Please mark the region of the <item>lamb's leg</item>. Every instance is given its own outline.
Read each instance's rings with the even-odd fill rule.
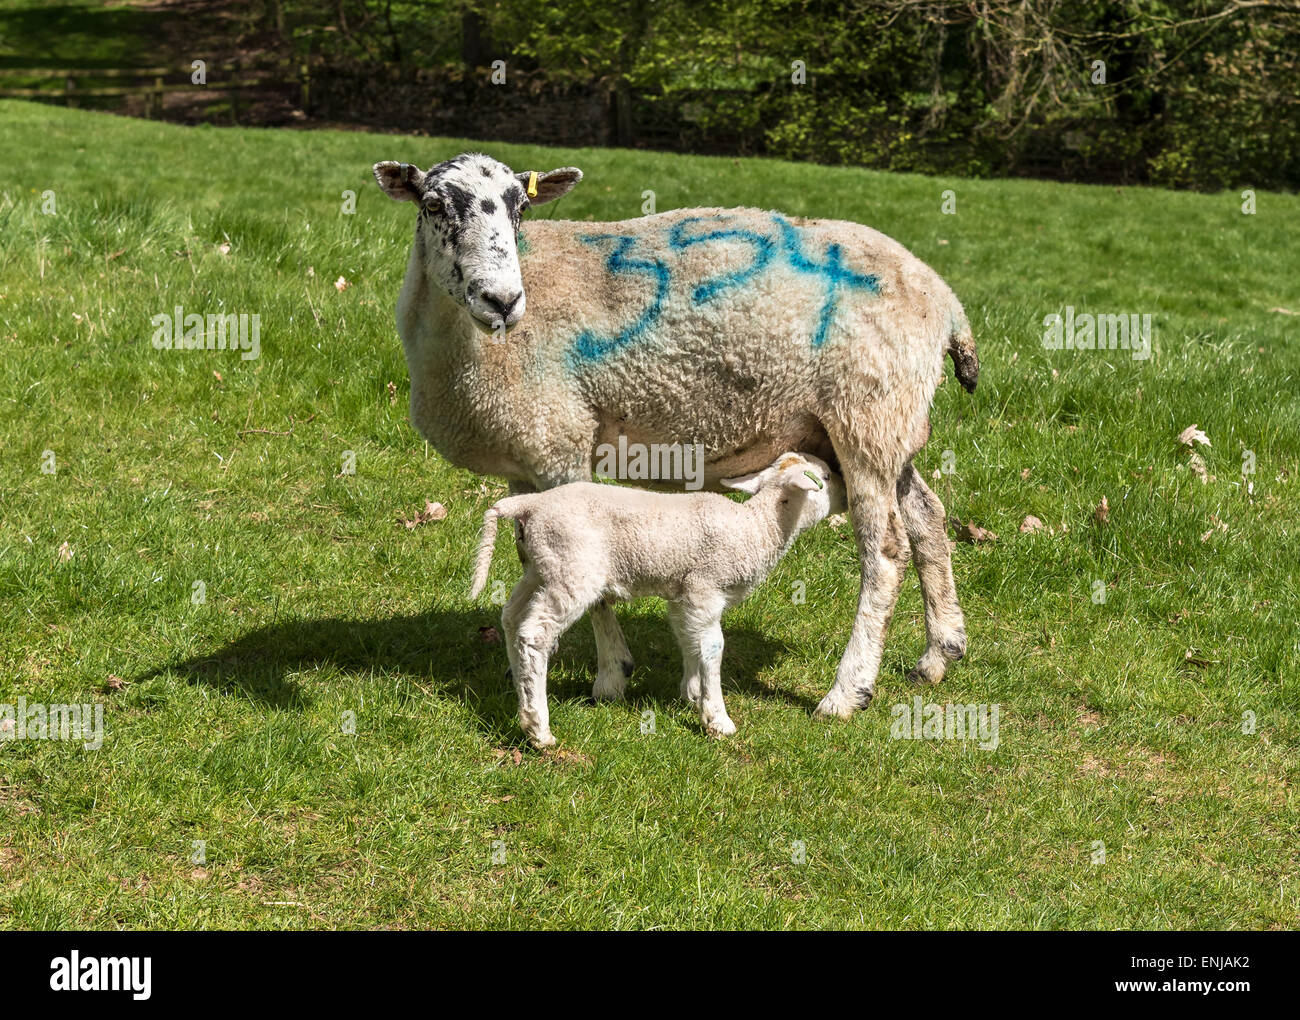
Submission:
[[[516,638],[520,621],[528,604],[540,585],[540,579],[529,565],[512,591],[503,609],[502,616],[503,639],[505,644],[510,668],[509,675],[512,679],[518,674],[519,666],[516,651]]]
[[[737,727],[729,717],[722,696],[720,670],[723,646],[723,635],[719,618],[714,617],[711,622],[697,633],[697,653],[701,666],[701,696],[699,704],[701,723],[709,735],[719,737],[733,735]]]
[[[669,602],[667,612],[669,622],[679,646],[683,662],[683,675],[680,687],[680,696],[694,707],[699,709],[701,697],[701,664],[695,639],[687,620],[687,611],[684,606],[675,602]]]
[[[597,678],[593,686],[593,697],[598,700],[617,700],[623,698],[627,682],[633,672],[633,661],[610,601],[602,600],[591,607],[590,614],[596,642],[598,662]]]
[[[549,656],[558,638],[585,612],[586,604],[573,593],[554,586],[542,586],[528,599],[517,618],[513,639],[514,653],[512,657],[513,676],[519,700],[519,716],[522,729],[535,747],[542,748],[553,746],[556,742],[549,728],[549,715],[546,694],[546,679]]]
[[[724,641],[720,620],[726,601],[720,598],[705,598],[700,601],[690,601],[670,606],[670,618],[682,649],[684,664],[684,694],[698,706],[702,725],[709,735],[719,737],[734,734],[737,728],[729,717],[722,697],[720,668]],[[698,684],[698,695],[692,697],[692,671]]]
[[[967,646],[964,621],[955,590],[944,508],[940,501],[910,462],[904,469],[897,484],[897,496],[903,523],[917,569],[924,603],[927,646],[917,665],[908,675],[908,680],[935,682],[942,680],[949,662],[961,659]]]
[[[593,686],[593,697],[598,700],[618,700],[624,697],[627,682],[633,671],[634,663],[612,607],[612,602],[601,600],[591,607],[590,614],[597,651],[597,678]],[[590,477],[581,473],[557,475],[544,487],[549,488],[566,482],[589,481]],[[511,481],[510,493],[537,491],[533,486],[525,482]]]
[[[867,470],[854,471],[842,460],[850,513],[858,544],[862,584],[857,611],[848,645],[838,668],[836,683],[817,707],[815,715],[824,717],[835,716],[847,718],[857,709],[867,706],[873,696],[883,649],[884,635],[896,601],[906,563],[906,545],[895,496],[895,479],[881,477],[878,472]]]

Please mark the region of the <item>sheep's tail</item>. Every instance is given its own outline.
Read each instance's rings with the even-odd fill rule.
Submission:
[[[976,387],[979,371],[979,364],[972,332],[964,314],[959,311],[954,316],[948,343],[947,352],[952,358],[957,379],[968,392],[973,392]]]
[[[482,531],[475,559],[475,570],[470,592],[470,597],[476,599],[484,589],[490,568],[497,531],[498,518],[502,515],[499,504],[491,506],[484,514]]]

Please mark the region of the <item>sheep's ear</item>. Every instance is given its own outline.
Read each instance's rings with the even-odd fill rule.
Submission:
[[[809,491],[820,491],[825,485],[812,469],[802,469],[794,468],[787,471],[784,479],[787,485]]]
[[[376,181],[384,192],[391,198],[397,201],[417,201],[422,194],[426,175],[416,165],[391,161],[382,161],[374,165],[373,170]]]
[[[582,171],[575,167],[564,167],[545,172],[525,171],[516,174],[517,179],[525,189],[531,204],[536,205],[557,199],[568,193],[583,177]]]
[[[724,478],[720,480],[723,486],[752,495],[759,491],[768,469],[762,471],[743,476],[732,478]]]

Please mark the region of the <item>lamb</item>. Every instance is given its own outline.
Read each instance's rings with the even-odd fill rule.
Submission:
[[[410,377],[412,422],[453,465],[507,479],[515,493],[589,480],[600,451],[620,440],[644,444],[702,444],[706,451],[703,487],[717,491],[723,478],[754,473],[787,449],[819,457],[843,476],[858,549],[861,588],[848,645],[818,715],[845,718],[871,701],[886,629],[910,553],[918,568],[925,608],[927,646],[911,676],[933,682],[966,651],[965,628],[953,581],[944,508],[911,463],[929,437],[929,407],[947,354],[968,391],[976,385],[979,364],[963,308],[940,277],[895,241],[855,222],[799,219],[754,209],[683,209],[621,222],[521,221],[527,208],[565,196],[583,177],[578,168],[518,172],[483,154],[464,154],[423,170],[407,163],[377,162],[373,174],[388,196],[417,205],[415,234],[396,313]],[[618,697],[625,684],[630,656],[611,607],[602,601],[590,607],[598,650],[597,697]]]
[[[844,505],[843,481],[816,457],[789,452],[761,472],[722,482],[726,487],[752,494],[743,505],[711,492],[671,494],[590,482],[569,483],[541,493],[508,496],[486,510],[470,596],[477,598],[486,583],[500,516],[515,520],[524,574],[511,593],[502,615],[504,638],[518,696],[520,724],[534,747],[553,746],[546,696],[547,659],[558,638],[595,603],[651,595],[668,600],[668,617],[683,657],[682,697],[697,707],[705,732],[720,737],[735,733],[721,694],[722,614],[760,584],[801,533]]]

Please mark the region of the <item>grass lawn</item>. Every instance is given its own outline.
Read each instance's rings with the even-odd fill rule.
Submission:
[[[747,204],[866,222],[897,238],[944,274],[968,308],[984,366],[974,397],[949,381],[936,396],[933,439],[917,461],[953,514],[998,533],[996,542],[957,545],[953,562],[970,634],[969,654],[938,687],[915,689],[903,677],[924,646],[920,596],[910,571],[890,633],[875,703],[848,724],[813,721],[849,632],[859,582],[849,528],[823,525],[804,536],[768,582],[725,620],[724,692],[739,735],[712,742],[677,696],[679,661],[659,602],[619,610],[637,665],[627,703],[591,704],[595,644],[585,622],[563,639],[551,672],[552,724],[562,750],[540,756],[522,744],[502,646],[481,639],[498,610],[466,596],[480,515],[505,484],[449,468],[407,423],[408,381],[392,315],[412,229],[411,209],[383,198],[369,175],[376,159],[435,162],[476,143],[345,133],[186,128],[6,101],[0,114],[0,702],[104,703],[103,748],[41,739],[0,743],[0,927],[1016,927],[1295,928],[1300,910],[1298,527],[1300,511],[1300,317],[1300,271],[1300,198],[1260,192],[1255,215],[1243,215],[1241,195],[932,178],[726,158],[485,146],[518,170],[579,164],[587,179],[555,212],[574,219],[635,217],[649,188],[659,207]],[[262,356],[153,350],[150,319],[174,308],[260,314]],[[1154,355],[1043,349],[1043,317],[1065,309],[1153,315]],[[891,738],[892,708],[914,698],[1000,706],[999,745]],[[1176,437],[1194,423],[1209,436],[1202,482]],[[403,528],[427,498],[446,504],[446,520]],[[493,576],[510,581],[519,570],[502,539]],[[941,213],[943,190],[955,191],[956,215]],[[1031,513],[1045,529],[1018,532]]]

